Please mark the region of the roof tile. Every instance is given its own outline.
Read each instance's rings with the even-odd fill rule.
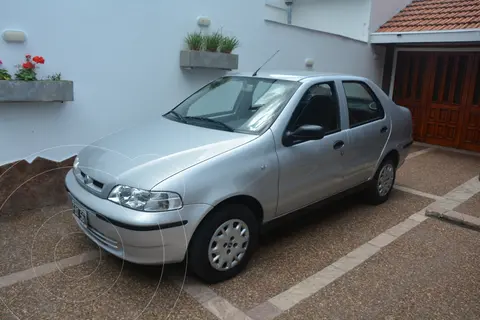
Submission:
[[[480,0],[413,0],[413,2],[406,7],[377,30],[377,32],[396,32],[419,31],[450,30],[473,29],[480,28]]]

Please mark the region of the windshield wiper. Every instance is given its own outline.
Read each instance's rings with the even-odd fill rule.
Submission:
[[[179,120],[184,123],[187,123],[187,121],[184,116],[180,115],[180,114],[173,110],[172,110],[167,113],[168,114],[172,114]]]
[[[220,121],[213,119],[205,117],[189,116],[183,118],[187,120],[189,120],[190,119],[203,121],[219,125],[223,127],[226,131],[232,132],[236,131],[233,128],[226,124]]]

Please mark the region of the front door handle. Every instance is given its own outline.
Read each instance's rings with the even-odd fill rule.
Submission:
[[[340,149],[344,146],[344,142],[340,140],[341,141],[336,141],[333,147],[336,150]]]
[[[381,128],[380,133],[384,133],[388,131],[388,127],[386,126],[385,126]]]

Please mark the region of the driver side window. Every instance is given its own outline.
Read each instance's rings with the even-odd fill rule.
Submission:
[[[340,110],[334,82],[326,82],[324,83],[316,84],[308,89],[300,101],[292,117],[292,122],[289,126],[289,130],[293,131],[303,125],[315,125],[322,126],[325,130],[327,135],[332,133],[339,132],[341,128],[340,123]]]

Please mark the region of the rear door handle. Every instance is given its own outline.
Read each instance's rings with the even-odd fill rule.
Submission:
[[[385,126],[381,128],[380,133],[384,133],[388,131],[388,127],[386,126]]]
[[[344,146],[344,142],[340,140],[341,141],[336,141],[333,147],[336,151],[337,150],[343,147]]]

